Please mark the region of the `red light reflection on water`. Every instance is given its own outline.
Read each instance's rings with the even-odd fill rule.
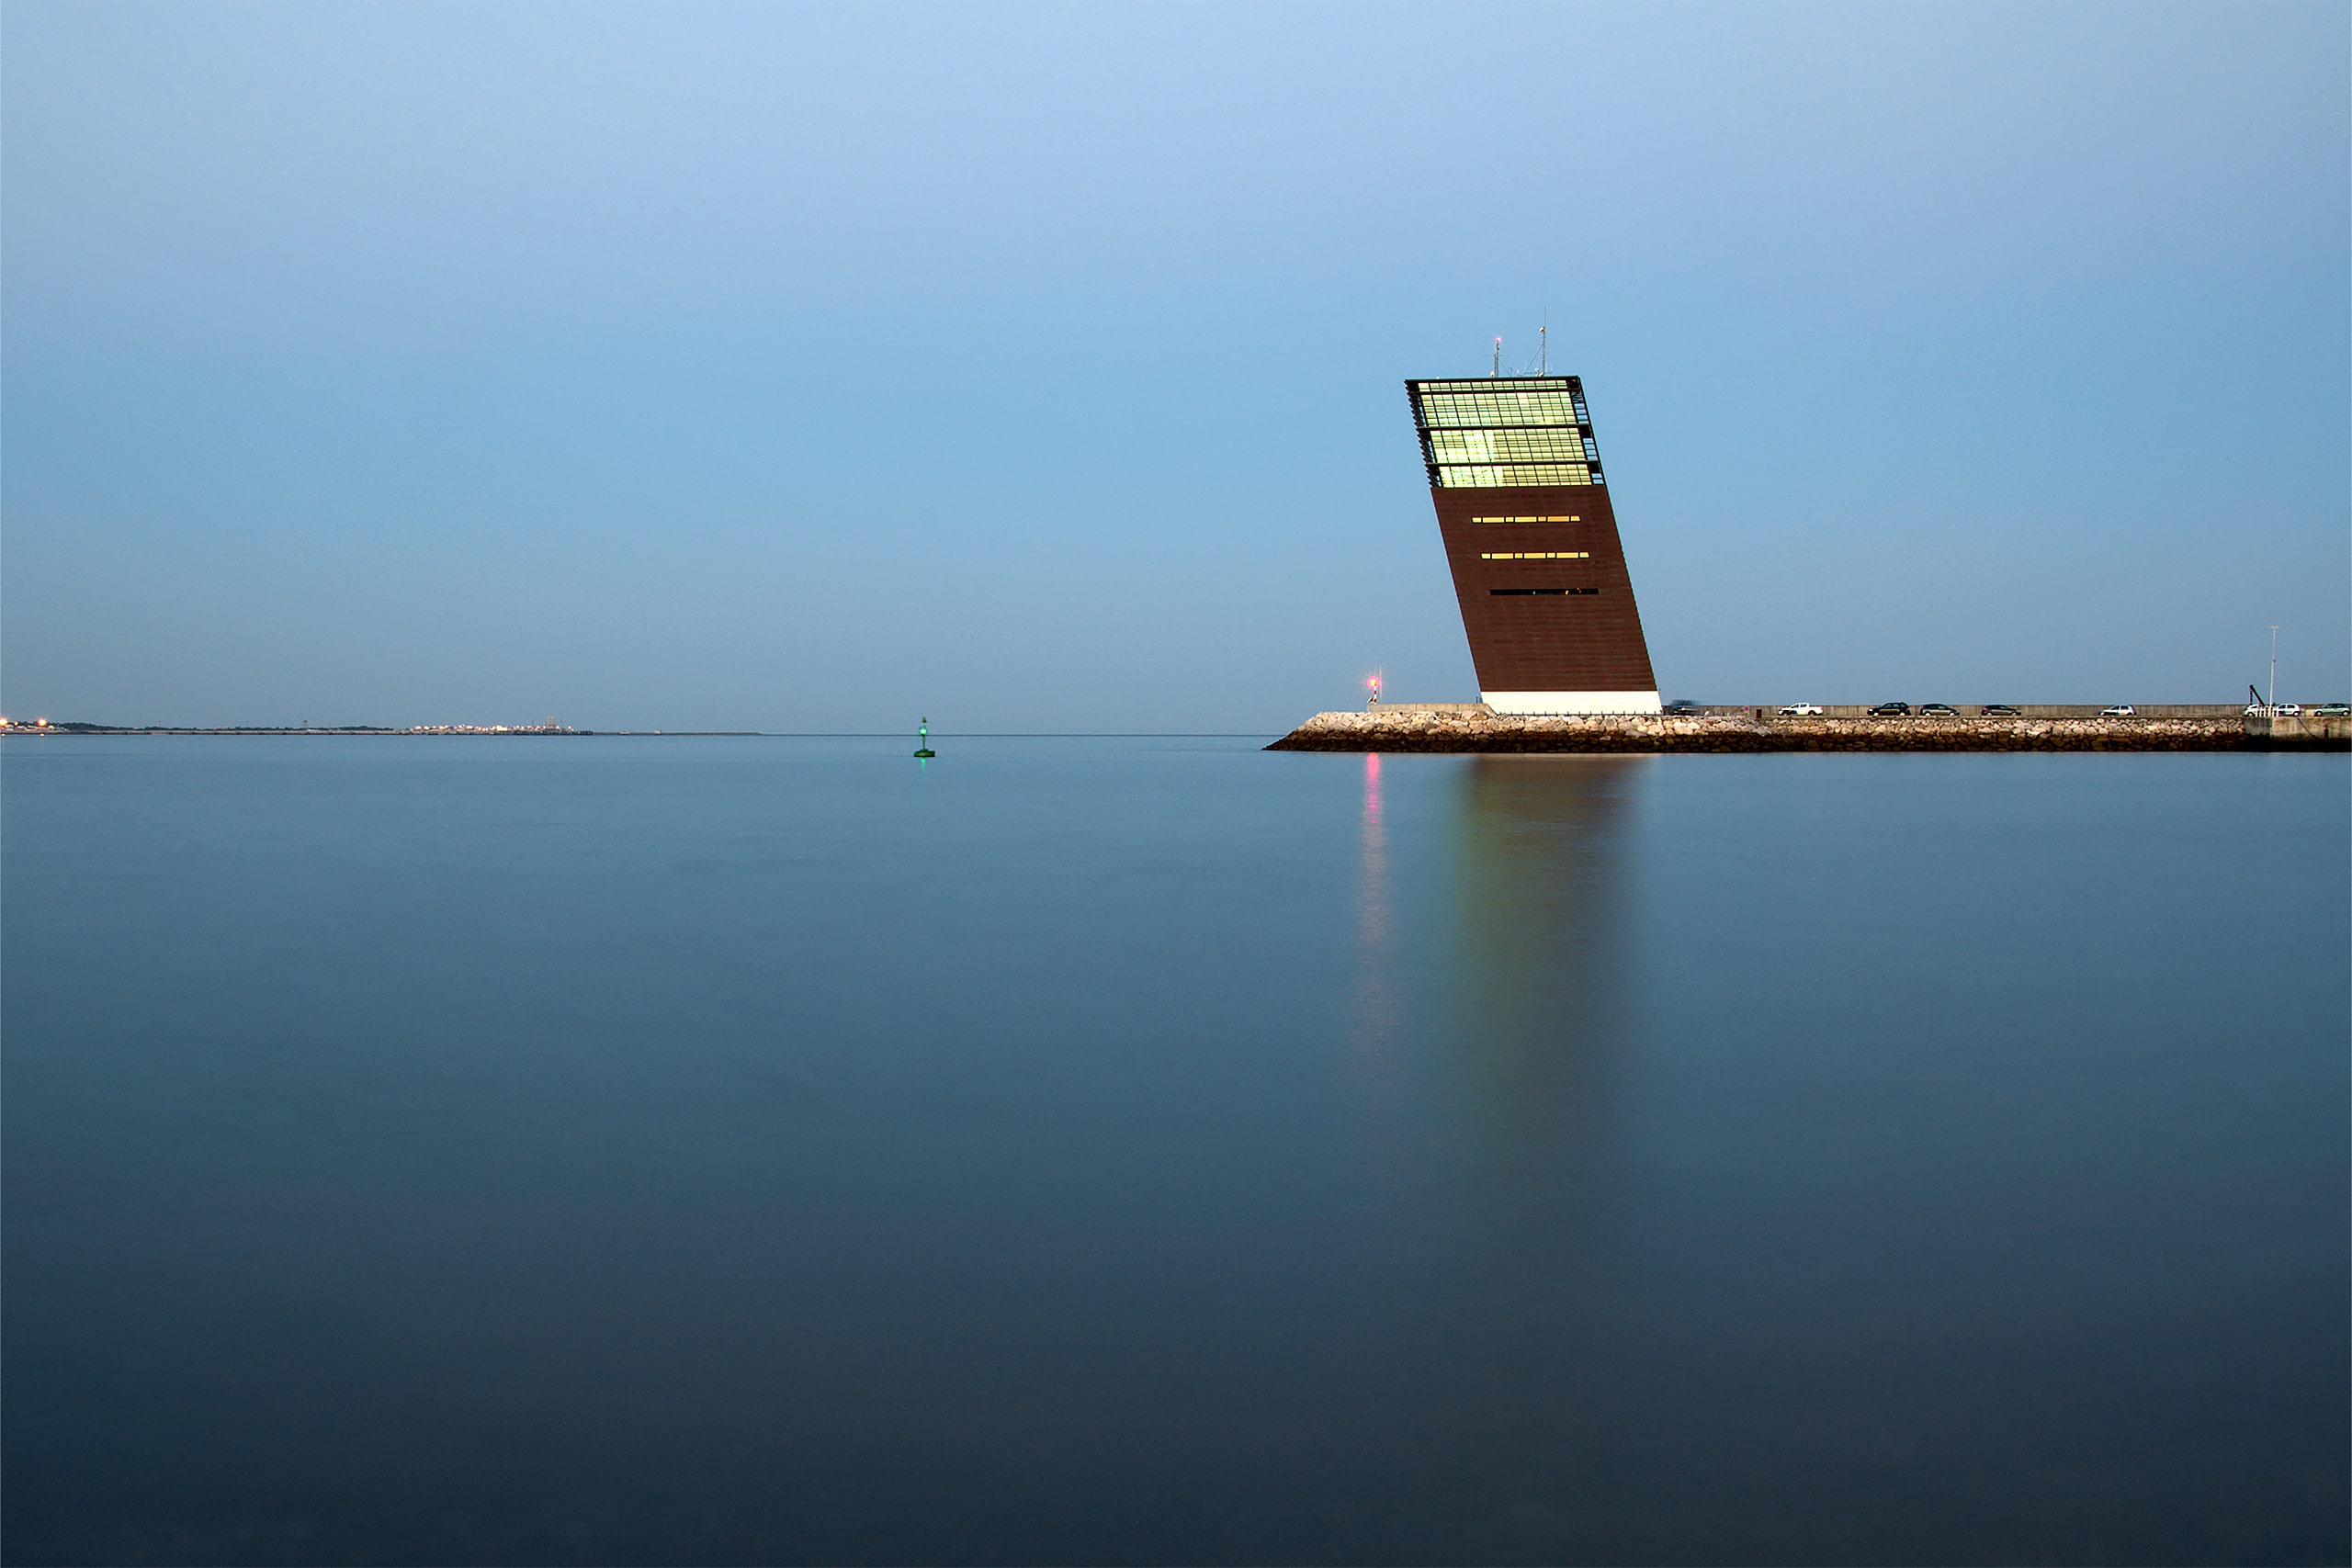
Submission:
[[[1357,911],[1361,967],[1354,1001],[1360,1045],[1374,1058],[1385,1058],[1396,1028],[1396,1006],[1387,964],[1395,930],[1388,889],[1388,870],[1383,814],[1382,758],[1377,752],[1367,752],[1364,761]]]

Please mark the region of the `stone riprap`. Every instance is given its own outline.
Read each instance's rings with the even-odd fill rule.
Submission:
[[[1721,714],[1663,716],[1511,716],[1464,708],[1401,708],[1318,714],[1266,749],[1279,750],[1417,752],[1695,752],[2081,750],[2229,750],[2264,749],[2276,742],[2249,737],[2243,717],[2011,718],[1973,716],[1883,718],[1808,717],[1761,718]]]

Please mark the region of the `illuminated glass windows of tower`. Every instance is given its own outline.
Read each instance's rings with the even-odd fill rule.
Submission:
[[[1409,382],[1408,390],[1431,487],[1443,489],[1600,484],[1604,482],[1580,384],[1576,377],[1527,377],[1521,378]]]

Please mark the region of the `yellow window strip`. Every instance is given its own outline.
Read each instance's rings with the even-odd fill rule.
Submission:
[[[1577,551],[1553,551],[1549,552],[1482,552],[1480,558],[1486,560],[1559,560],[1589,558],[1589,552]]]
[[[1522,516],[1475,516],[1470,519],[1473,524],[1506,524],[1520,523],[1541,524],[1572,523],[1581,521],[1577,515],[1555,515],[1539,516],[1526,515]]]

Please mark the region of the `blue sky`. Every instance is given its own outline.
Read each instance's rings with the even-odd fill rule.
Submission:
[[[1375,664],[1397,698],[1476,694],[1400,383],[1528,356],[1548,310],[1555,367],[1584,376],[1662,688],[1703,700],[2227,700],[2261,677],[2278,621],[2284,695],[2341,697],[2352,684],[2347,10],[2339,5],[1402,6],[8,6],[1,14],[0,702],[8,713],[128,722],[515,722],[803,729],[1280,730],[1317,708],[1353,705]]]

